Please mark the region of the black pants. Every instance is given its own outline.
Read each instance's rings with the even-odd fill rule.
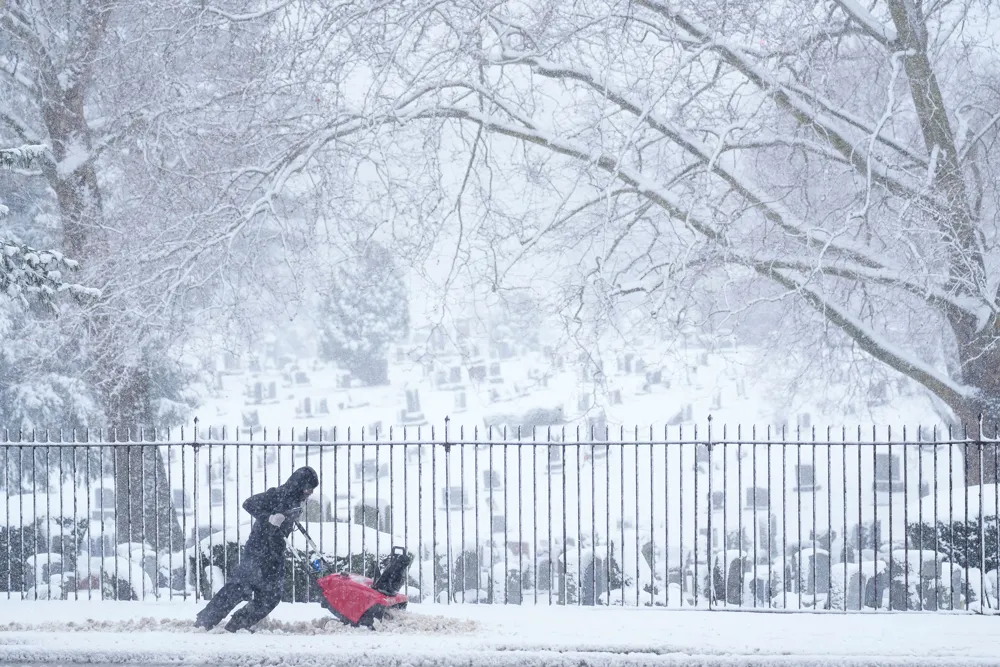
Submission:
[[[221,622],[240,602],[249,601],[246,605],[237,611],[226,626],[226,630],[233,632],[243,629],[249,629],[267,616],[280,603],[280,589],[276,587],[262,587],[240,582],[232,582],[224,585],[213,597],[205,608],[197,616],[197,623],[209,629]]]

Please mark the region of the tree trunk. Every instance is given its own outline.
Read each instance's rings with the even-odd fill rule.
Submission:
[[[176,550],[183,547],[184,537],[173,506],[163,458],[159,448],[153,445],[116,446],[114,461],[116,468],[116,524],[120,543],[146,543],[159,552],[165,549]]]
[[[48,131],[56,164],[48,175],[48,179],[56,195],[62,220],[63,250],[70,258],[83,259],[89,256],[93,257],[98,249],[87,245],[100,243],[103,236],[94,233],[102,227],[95,223],[103,218],[103,202],[93,161],[90,133],[84,115],[82,96],[72,90],[44,107],[43,114]]]
[[[119,543],[144,543],[150,545],[158,552],[166,548],[174,550],[183,548],[184,536],[173,503],[165,464],[160,448],[155,445],[123,445],[115,447],[116,523]],[[133,442],[142,439],[144,432],[140,425],[151,423],[149,374],[142,369],[119,367],[113,371],[118,375],[117,386],[104,402],[116,442]]]
[[[966,487],[996,483],[1000,477],[1000,454],[995,444],[983,443],[983,437],[996,438],[996,428],[993,421],[1000,415],[1000,351],[994,343],[992,327],[977,331],[976,323],[966,317],[950,322],[956,337],[961,374],[959,379],[965,384],[979,389],[979,394],[951,407],[962,430],[952,435],[955,439],[968,438],[976,443],[964,446],[964,466]]]
[[[33,41],[32,47],[37,50],[39,98],[41,114],[56,163],[46,174],[58,200],[63,234],[63,251],[75,259],[87,260],[88,246],[103,241],[102,225],[103,203],[94,162],[92,135],[85,116],[88,92],[93,81],[98,54],[105,37],[112,6],[103,0],[82,3],[78,19],[77,44],[71,51],[62,55],[66,60],[57,66],[58,57],[46,52],[44,40]]]

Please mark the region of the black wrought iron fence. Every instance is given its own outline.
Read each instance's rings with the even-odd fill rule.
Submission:
[[[554,428],[524,432],[419,427],[369,434],[362,430],[281,432],[200,430],[195,434],[159,433],[9,434],[0,445],[5,506],[0,510],[0,591],[9,598],[200,599],[210,597],[237,563],[252,521],[240,505],[248,496],[280,483],[298,466],[311,465],[322,481],[302,515],[324,556],[341,569],[372,575],[395,544],[416,554],[407,588],[413,601],[448,603],[614,605],[741,609],[876,610],[989,610],[999,608],[997,574],[1000,561],[996,438],[930,430],[799,428],[795,430],[705,428],[691,426],[592,432]],[[302,566],[309,555],[300,535],[292,534],[285,599],[316,599]]]

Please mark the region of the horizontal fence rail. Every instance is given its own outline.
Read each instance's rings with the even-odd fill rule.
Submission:
[[[302,517],[323,558],[337,569],[373,576],[394,546],[403,545],[414,554],[407,590],[412,602],[559,605],[614,605],[755,610],[900,611],[991,611],[1000,608],[997,577],[1000,560],[996,437],[937,430],[845,429],[770,429],[706,427],[588,431],[550,428],[527,431],[412,428],[378,432],[289,430],[287,441],[262,429],[179,433],[8,433],[0,446],[5,504],[0,510],[0,592],[11,599],[209,599],[238,563],[252,524],[242,501],[284,481],[295,468],[308,464],[318,471],[321,485],[304,506]],[[315,602],[319,595],[306,570],[313,557],[302,535],[292,533],[283,599]]]

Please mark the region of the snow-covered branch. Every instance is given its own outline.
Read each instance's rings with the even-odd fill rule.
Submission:
[[[760,259],[759,261],[776,269],[797,271],[806,276],[817,274],[825,274],[845,278],[859,284],[864,283],[879,284],[899,288],[937,308],[968,316],[975,316],[977,311],[983,304],[957,298],[931,283],[933,276],[927,275],[913,275],[913,270],[905,271],[903,267],[889,268],[876,268],[860,265],[825,263],[821,261],[814,263],[803,261],[791,261],[786,258]],[[925,283],[917,281],[921,277],[925,278]],[[941,281],[945,282],[948,277],[942,277]]]
[[[717,150],[705,144],[691,132],[660,116],[651,109],[642,107],[625,91],[606,81],[599,81],[590,73],[575,68],[560,65],[535,57],[523,57],[520,62],[531,65],[533,69],[544,76],[556,79],[580,81],[595,92],[637,117],[639,121],[667,137],[701,163],[706,169],[720,177],[730,188],[745,198],[769,220],[777,224],[789,235],[816,249],[825,248],[842,253],[854,261],[874,267],[881,266],[880,260],[859,247],[851,247],[826,239],[820,241],[812,236],[803,222],[780,200],[775,200],[748,178],[739,175],[713,158]]]
[[[1000,111],[991,117],[970,139],[959,147],[959,160],[964,163],[970,151],[978,142],[982,141],[986,135],[1000,124]]]
[[[951,406],[959,406],[979,393],[976,388],[956,382],[943,373],[896,346],[868,326],[861,320],[824,297],[806,283],[801,282],[766,263],[754,264],[755,270],[803,298],[814,310],[836,326],[859,345],[866,353],[899,372],[915,380],[933,392]]]
[[[707,44],[730,65],[771,98],[781,108],[785,109],[800,125],[813,131],[818,140],[826,142],[852,164],[859,173],[866,173],[870,166],[874,180],[899,195],[915,198],[921,198],[923,193],[919,184],[910,185],[893,175],[894,165],[882,163],[878,157],[860,149],[834,120],[832,116],[824,112],[757,63],[737,45],[715,34],[671,5],[654,0],[636,0],[637,4],[658,14]],[[930,202],[943,210],[947,208],[946,202]]]
[[[25,74],[15,61],[12,61],[7,55],[0,55],[0,72],[12,81],[29,91],[35,89],[35,81],[30,77]]]
[[[211,5],[205,6],[203,11],[221,17],[231,22],[244,22],[257,20],[278,12],[292,4],[295,0],[284,0],[283,2],[279,2],[274,5],[265,7],[256,11],[244,13],[235,13],[227,11]]]
[[[734,251],[730,255],[731,261],[744,265],[798,293],[818,312],[842,330],[872,356],[926,386],[951,404],[959,404],[976,391],[972,388],[957,384],[945,375],[905,353],[878,335],[862,322],[811,288],[789,276],[769,262],[761,261]],[[657,203],[674,218],[706,237],[725,247],[731,247],[724,232],[716,228],[689,209],[687,202],[650,182],[644,177],[619,164],[613,156],[595,152],[582,145],[524,128],[519,128],[497,121],[474,110],[456,109],[433,109],[418,114],[424,117],[452,117],[475,123],[490,131],[541,146],[560,154],[579,159],[605,170]]]
[[[27,305],[30,298],[50,299],[58,293],[66,291],[78,296],[100,297],[100,290],[86,287],[66,280],[66,274],[77,269],[77,263],[55,251],[40,251],[23,244],[0,240],[0,293]]]
[[[892,26],[882,24],[866,9],[856,0],[833,0],[848,16],[859,24],[867,34],[883,45],[888,46],[897,40],[897,33]]]
[[[12,168],[17,167],[27,167],[36,159],[43,157],[48,150],[48,146],[37,144],[29,144],[14,148],[0,148],[0,167]]]

